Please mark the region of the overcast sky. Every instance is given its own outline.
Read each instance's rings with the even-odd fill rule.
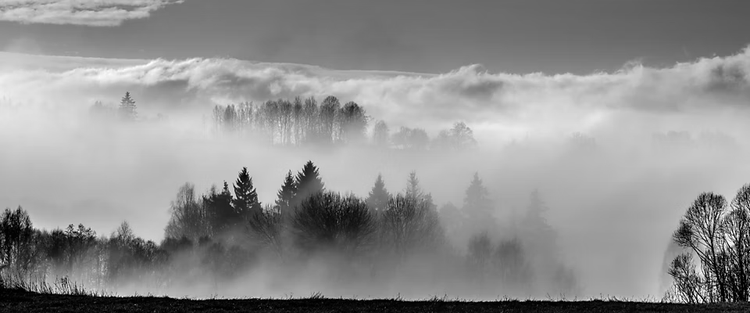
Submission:
[[[329,0],[323,1],[301,0],[112,0],[98,1],[48,0],[0,0],[0,47],[10,51],[75,56],[152,59],[157,58],[178,59],[194,57],[229,57],[255,61],[303,63],[338,69],[396,70],[429,73],[441,73],[466,65],[480,63],[493,72],[524,73],[536,72],[585,74],[600,70],[612,72],[633,59],[652,66],[663,67],[705,56],[733,54],[750,42],[750,1],[652,0],[604,1],[598,0],[543,1],[453,0]]]

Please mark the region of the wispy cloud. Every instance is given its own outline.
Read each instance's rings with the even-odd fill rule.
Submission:
[[[152,12],[162,8],[166,5],[183,2],[183,0],[98,0],[94,1],[74,0],[1,0],[0,5],[0,20],[23,23],[62,24],[93,26],[118,26],[127,20],[148,18]]]

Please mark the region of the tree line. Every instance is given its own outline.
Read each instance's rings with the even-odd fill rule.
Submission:
[[[212,118],[216,131],[244,134],[269,143],[281,145],[311,145],[360,144],[368,142],[367,133],[368,125],[371,120],[363,107],[351,101],[341,105],[339,99],[333,96],[326,96],[319,105],[314,97],[272,100],[258,105],[248,102],[236,105],[214,106]],[[389,127],[385,121],[379,120],[373,126],[370,142],[376,146],[409,149],[447,148],[458,149],[472,147],[476,145],[472,130],[463,122],[455,123],[452,128],[441,131],[436,138],[431,140],[425,129],[402,127],[392,134]]]
[[[419,274],[440,281],[463,284],[469,288],[480,286],[488,296],[502,293],[561,292],[571,294],[578,289],[573,272],[560,262],[549,263],[551,256],[531,253],[554,241],[554,235],[542,216],[542,203],[537,193],[524,220],[519,223],[527,230],[503,239],[492,214],[494,207],[479,176],[475,175],[468,189],[461,210],[449,204],[438,210],[430,194],[422,189],[416,173],[411,172],[404,191],[392,194],[379,175],[367,197],[361,198],[351,194],[346,195],[327,190],[317,167],[308,161],[298,173],[287,172],[274,203],[261,204],[247,167],[240,170],[233,184],[223,183],[221,188],[213,187],[203,195],[196,194],[194,186],[188,183],[180,188],[170,207],[170,218],[164,230],[164,238],[159,244],[136,237],[126,221],[108,236],[99,236],[92,230],[82,225],[47,231],[34,228],[27,213],[21,208],[5,211],[0,220],[0,259],[4,265],[2,277],[45,280],[55,277],[68,277],[90,288],[115,289],[137,283],[154,290],[167,290],[172,286],[196,285],[209,280],[217,290],[245,273],[265,264],[272,264],[283,273],[295,272],[304,276],[306,265],[322,259],[328,274],[322,279],[341,287],[358,282],[370,282],[374,285]],[[450,243],[458,241],[467,246],[459,250]],[[466,240],[454,240],[463,232]],[[542,268],[555,268],[551,272]]]
[[[356,145],[369,144],[383,148],[392,148],[422,150],[433,148],[458,150],[473,147],[477,145],[473,132],[464,122],[455,122],[451,128],[442,131],[432,140],[425,130],[420,128],[401,127],[393,133],[386,122],[382,120],[375,121],[370,132],[369,127],[372,120],[363,107],[352,101],[342,104],[335,96],[326,96],[319,104],[315,97],[271,100],[258,104],[247,102],[225,105],[217,105],[213,108],[210,119],[211,129],[218,134],[232,134],[269,144],[284,146],[309,146]],[[107,106],[98,100],[89,110],[94,116],[111,118],[126,122],[133,122],[141,119],[138,113],[136,102],[130,93],[126,93],[117,106]],[[161,115],[157,120],[165,118]]]

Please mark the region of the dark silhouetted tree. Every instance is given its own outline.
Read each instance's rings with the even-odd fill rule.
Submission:
[[[215,187],[212,187],[208,195],[203,196],[203,203],[207,212],[213,235],[221,235],[235,228],[240,222],[241,215],[239,213],[232,205],[235,200],[229,190],[228,184],[224,182],[222,191],[218,192]]]
[[[246,167],[242,168],[234,185],[235,198],[233,201],[234,206],[239,218],[245,218],[261,212],[262,207],[258,199],[256,190],[253,186],[252,179],[249,175]]]
[[[34,233],[33,226],[27,212],[19,206],[16,210],[6,209],[0,217],[0,251],[0,261],[15,273],[20,274],[24,274],[32,267],[34,260],[34,252],[31,245]]]
[[[251,238],[264,247],[268,248],[275,252],[277,256],[282,257],[284,248],[283,246],[282,233],[284,223],[289,223],[286,221],[291,221],[294,216],[290,213],[284,213],[280,211],[278,206],[275,207],[269,205],[259,214],[251,216],[249,220],[249,226]]]
[[[297,174],[296,179],[297,193],[294,199],[294,205],[299,204],[312,195],[323,192],[325,188],[322,180],[319,175],[318,168],[309,160],[303,167],[302,171]]]
[[[289,171],[286,176],[283,184],[281,188],[277,194],[277,199],[275,203],[279,211],[283,214],[287,214],[291,212],[293,204],[294,199],[297,194],[297,185],[294,177],[291,171]]]
[[[708,293],[706,297],[709,302],[724,301],[729,300],[729,291],[727,287],[727,274],[724,265],[724,239],[722,229],[722,217],[726,214],[727,202],[723,196],[712,193],[701,193],[688,209],[680,222],[678,230],[674,233],[673,238],[680,246],[689,248],[698,256],[703,268],[702,273],[703,281],[708,287]]]
[[[354,196],[343,197],[336,193],[326,192],[313,195],[302,202],[293,222],[295,233],[295,241],[304,252],[313,253],[317,251],[326,252],[337,252],[349,256],[353,256],[362,251],[371,243],[371,236],[374,232],[374,222],[364,202]]]

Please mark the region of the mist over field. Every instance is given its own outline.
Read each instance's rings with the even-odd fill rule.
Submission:
[[[261,204],[273,204],[288,171],[296,174],[309,159],[316,165],[327,190],[366,198],[380,173],[389,192],[405,192],[410,172],[416,172],[422,191],[431,194],[451,251],[444,263],[456,262],[468,254],[469,239],[479,227],[454,225],[443,209],[449,202],[460,210],[475,172],[486,188],[497,224],[491,245],[521,235],[520,224],[535,189],[548,208],[543,217],[555,232],[554,258],[573,272],[577,287],[563,292],[540,283],[529,291],[501,289],[495,294],[482,294],[470,279],[421,273],[419,269],[439,272],[444,264],[417,266],[423,260],[414,258],[401,278],[371,282],[362,279],[338,285],[329,272],[332,261],[320,256],[288,273],[262,256],[256,265],[241,271],[238,279],[193,285],[189,289],[131,284],[120,286],[124,292],[162,292],[176,296],[262,296],[307,295],[322,291],[326,296],[394,297],[421,298],[437,295],[492,299],[504,294],[520,297],[543,297],[547,294],[567,293],[581,298],[607,295],[638,298],[661,297],[671,282],[664,269],[668,246],[683,214],[697,194],[708,190],[731,197],[750,178],[750,123],[750,47],[731,55],[708,57],[660,68],[630,63],[616,71],[585,74],[526,74],[492,73],[477,64],[438,74],[374,71],[346,71],[299,64],[264,63],[218,58],[137,60],[60,57],[0,52],[0,206],[26,209],[35,228],[50,230],[80,223],[96,231],[97,236],[108,236],[127,220],[135,235],[158,243],[164,239],[172,202],[183,184],[192,182],[198,195],[207,193],[212,185],[233,184],[239,171],[246,166]],[[259,105],[279,99],[314,98],[320,103],[328,96],[358,103],[369,117],[364,141],[349,144],[295,146],[264,143],[245,133],[225,131],[215,124],[214,107],[247,103]],[[459,121],[472,129],[477,145],[458,149],[413,149],[393,144],[378,147],[371,139],[377,120],[386,122],[392,135],[402,127],[423,129],[433,141]],[[126,91],[133,94],[139,118],[130,124],[91,113],[95,103],[116,108]],[[546,254],[530,249],[526,256],[530,262]],[[353,269],[353,278],[367,270]]]

